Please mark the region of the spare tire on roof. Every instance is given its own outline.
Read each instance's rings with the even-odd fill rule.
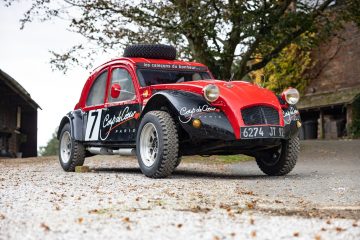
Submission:
[[[169,45],[157,44],[138,44],[134,45],[131,45],[126,47],[124,53],[124,57],[144,58],[155,59],[161,59],[172,60],[176,59],[176,51],[175,47]]]

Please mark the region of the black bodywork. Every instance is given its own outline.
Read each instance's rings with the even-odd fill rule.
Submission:
[[[202,95],[183,91],[163,90],[154,93],[147,103],[145,107],[138,104],[114,106],[85,112],[80,109],[69,112],[62,120],[59,127],[58,137],[59,139],[61,129],[66,123],[70,123],[72,137],[74,140],[82,142],[85,146],[101,146],[115,149],[120,148],[135,147],[137,130],[142,117],[148,112],[154,110],[161,110],[168,111],[172,116],[176,122],[179,135],[180,145],[180,154],[185,155],[242,154],[253,155],[255,151],[259,151],[275,147],[280,145],[282,141],[298,134],[299,127],[297,125],[297,121],[301,119],[296,106],[291,105],[283,109],[285,125],[283,138],[236,139],[233,129],[226,115],[218,108],[212,106],[206,101]],[[193,127],[192,123],[194,119],[200,119],[202,124],[200,128]]]

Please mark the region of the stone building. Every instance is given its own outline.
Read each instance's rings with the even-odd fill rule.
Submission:
[[[313,59],[315,59],[315,65],[310,72],[311,80],[303,96],[298,105],[302,117],[304,138],[317,138],[322,139],[337,138],[351,135],[355,126],[360,127],[360,30],[355,24],[347,23],[344,29],[327,42],[321,45],[318,49],[313,52]]]
[[[37,156],[37,109],[41,107],[33,100],[28,92],[16,81],[6,73],[0,70],[0,157],[30,157]]]

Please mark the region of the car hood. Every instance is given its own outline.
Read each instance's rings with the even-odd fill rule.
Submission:
[[[284,126],[281,106],[278,99],[274,93],[266,89],[244,81],[235,81],[229,82],[218,80],[202,80],[200,81],[196,81],[171,84],[164,84],[151,86],[151,89],[156,91],[163,90],[171,90],[186,91],[196,93],[202,95],[202,89],[209,84],[213,84],[219,87],[220,93],[219,99],[210,105],[217,107],[226,114],[230,121],[234,131],[239,131],[240,127],[244,125],[244,123],[241,114],[241,109],[257,105],[264,105],[275,108],[279,113],[280,125]]]
[[[266,89],[250,83],[243,81],[235,81],[229,82],[218,80],[203,80],[197,81],[171,84],[165,84],[150,86],[154,90],[172,90],[187,91],[196,93],[202,95],[202,90],[205,86],[209,84],[213,84],[219,87],[220,91],[220,98],[213,105],[223,105],[225,104],[238,109],[248,106],[253,105],[259,105],[261,104],[273,106],[274,108],[281,109],[281,107],[277,98],[274,93]]]

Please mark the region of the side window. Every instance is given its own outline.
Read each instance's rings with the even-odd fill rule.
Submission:
[[[93,83],[88,95],[86,102],[86,106],[91,106],[103,104],[104,102],[106,86],[107,75],[108,73],[109,72],[105,71],[99,75],[95,80]]]
[[[111,92],[111,86],[116,83],[120,85],[121,89],[120,94],[118,98],[112,98],[110,93],[109,96],[109,102],[116,102],[121,101],[132,100],[136,98],[134,87],[131,77],[127,70],[121,68],[117,68],[112,71],[112,72],[110,88],[109,93]]]

